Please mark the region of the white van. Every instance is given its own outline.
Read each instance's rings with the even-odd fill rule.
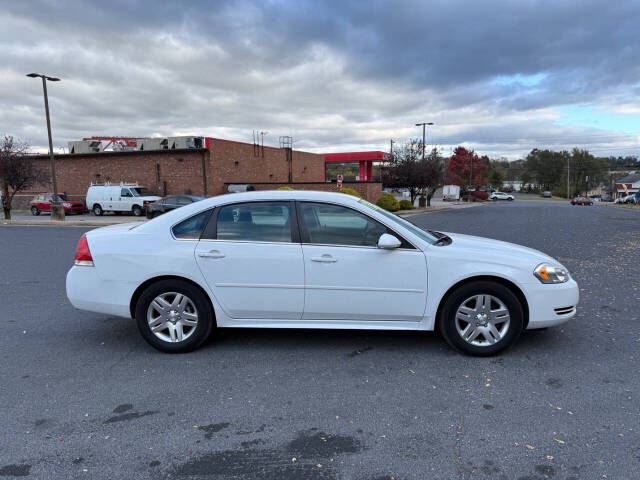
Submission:
[[[140,216],[144,214],[148,204],[160,199],[145,187],[141,186],[136,183],[104,184],[94,184],[92,183],[87,192],[86,199],[86,205],[96,216],[100,216],[105,212],[111,211],[116,213],[129,212],[136,216]]]

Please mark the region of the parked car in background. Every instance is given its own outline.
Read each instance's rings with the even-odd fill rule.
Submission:
[[[50,213],[52,204],[54,199],[63,204],[65,214],[83,214],[85,209],[84,203],[77,201],[69,201],[64,194],[59,194],[55,195],[49,193],[35,196],[29,203],[31,213],[35,216],[39,215],[42,213]]]
[[[541,193],[541,197],[546,198],[551,198],[552,196],[551,192],[549,191],[544,191]]]
[[[576,196],[570,201],[571,205],[581,205],[588,206],[593,205],[593,201],[589,198],[582,196]]]
[[[522,331],[562,324],[575,316],[579,295],[578,286],[562,263],[541,252],[523,246],[466,235],[425,230],[360,198],[344,194],[301,190],[248,192],[209,198],[175,210],[149,222],[117,225],[90,230],[79,239],[74,265],[66,276],[66,294],[75,308],[134,319],[143,338],[156,349],[174,353],[190,351],[200,346],[217,327],[300,328],[407,330],[439,330],[453,347],[470,355],[495,355],[516,341]]]
[[[633,193],[628,195],[624,197],[623,198],[621,203],[630,204],[636,204],[640,203],[640,192],[634,193],[636,192]]]
[[[105,212],[111,211],[117,213],[131,213],[136,216],[141,216],[146,209],[147,205],[161,198],[155,195],[145,187],[141,186],[136,183],[121,183],[117,185],[106,183],[108,184],[92,184],[87,191],[86,200],[87,208],[92,211],[94,215],[101,216]]]
[[[512,201],[514,200],[514,196],[504,192],[496,191],[491,194],[489,198],[494,201],[503,200]]]
[[[175,195],[164,197],[148,205],[146,212],[147,218],[152,219],[164,213],[204,199],[204,197],[189,195]]]

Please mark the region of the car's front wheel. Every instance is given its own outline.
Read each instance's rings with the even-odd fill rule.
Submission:
[[[523,308],[517,296],[508,288],[500,283],[489,281],[474,281],[461,286],[449,295],[441,311],[439,322],[440,331],[449,344],[456,349],[468,354],[478,356],[487,356],[496,354],[508,347],[517,340],[524,326],[524,319]]]
[[[40,211],[38,207],[34,205],[34,206],[31,207],[31,211],[32,215],[36,216],[40,215]]]
[[[215,325],[213,313],[209,302],[203,292],[194,285],[182,280],[164,280],[153,284],[146,288],[140,297],[136,305],[135,316],[139,330],[145,340],[153,347],[164,352],[173,353],[182,353],[191,351],[197,348],[207,339]]]
[[[93,214],[96,216],[102,216],[104,212],[103,211],[102,207],[98,204],[95,204],[93,207]]]
[[[134,216],[138,217],[142,215],[142,208],[138,205],[134,205],[132,208],[132,212]]]

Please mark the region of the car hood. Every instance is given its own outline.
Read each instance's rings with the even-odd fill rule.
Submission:
[[[137,197],[133,197],[144,201],[154,202],[161,199],[161,197],[157,196],[141,196]]]
[[[521,264],[524,263],[535,266],[543,262],[549,262],[554,264],[561,265],[558,261],[543,252],[527,247],[507,242],[464,234],[452,233],[445,233],[453,240],[452,244],[447,247],[472,258],[479,258],[488,259],[493,256],[496,263],[512,264],[517,263]]]

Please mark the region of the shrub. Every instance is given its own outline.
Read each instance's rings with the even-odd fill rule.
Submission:
[[[482,191],[472,191],[471,190],[470,195],[477,200],[488,200],[489,196],[490,195],[486,192]]]
[[[295,190],[291,187],[286,186],[282,186],[277,189],[279,190],[284,190],[288,191]]]
[[[404,199],[399,202],[399,206],[401,210],[410,210],[414,208],[414,207],[410,200]]]
[[[336,190],[340,193],[341,193],[354,196],[360,198],[361,198],[361,195],[355,190],[347,187],[343,187]]]
[[[376,205],[390,212],[394,212],[400,209],[400,205],[397,199],[391,194],[387,193],[383,193],[381,197],[377,200]]]

